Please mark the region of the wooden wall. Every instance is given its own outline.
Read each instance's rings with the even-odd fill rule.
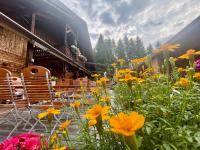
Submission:
[[[6,68],[10,70],[11,72],[16,73],[20,71],[24,66],[25,68],[26,62],[27,44],[28,39],[19,33],[8,27],[5,24],[1,23],[0,24],[0,67]]]

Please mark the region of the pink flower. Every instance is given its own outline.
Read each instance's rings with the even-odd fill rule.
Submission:
[[[0,150],[2,149],[3,150],[19,150],[17,149],[24,150],[40,150],[41,148],[40,136],[39,134],[29,133],[24,133],[26,134],[22,134],[18,136],[15,136],[7,140],[6,140],[0,144]]]

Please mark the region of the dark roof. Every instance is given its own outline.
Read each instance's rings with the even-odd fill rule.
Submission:
[[[1,0],[0,3],[0,11],[4,13],[12,19],[14,19],[4,12],[10,12],[11,15],[17,13],[21,13],[25,22],[29,22],[29,24],[31,20],[28,18],[30,18],[32,13],[39,12],[43,12],[48,15],[56,19],[54,20],[58,22],[58,24],[62,24],[64,23],[70,26],[72,29],[77,35],[77,41],[83,55],[87,57],[88,61],[93,61],[92,54],[92,48],[90,39],[86,22],[73,12],[64,4],[61,1],[57,0],[5,0],[7,1]],[[29,30],[31,28],[27,25],[21,23],[23,22],[17,22],[20,24],[24,27]],[[14,20],[17,19],[16,17]]]
[[[200,50],[200,16],[199,16],[183,29],[179,32],[172,38],[167,42],[166,43],[176,44],[180,44],[181,45],[180,48],[176,49],[172,54],[174,56],[179,56],[184,53],[189,49],[191,49]]]

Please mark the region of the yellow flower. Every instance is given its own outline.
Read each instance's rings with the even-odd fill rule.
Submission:
[[[54,116],[52,115],[56,115],[60,114],[60,110],[59,110],[52,108],[48,108],[46,112],[41,112],[43,113],[38,114],[38,118],[41,119],[47,116],[50,117]]]
[[[145,80],[141,78],[138,78],[136,79],[137,83],[143,83]]]
[[[200,80],[200,73],[195,73],[193,77],[194,79],[199,80]]]
[[[122,112],[120,113],[119,113],[115,116],[111,117],[109,121],[110,122],[111,130],[112,131],[118,134],[121,134],[125,136],[130,136],[134,134],[135,134],[135,132],[139,129],[143,127],[145,119],[144,116],[140,115],[136,112],[129,113],[131,114],[129,115],[126,114]]]
[[[185,78],[180,78],[179,82],[179,86],[180,85],[183,87],[187,87],[189,84],[189,80]]]
[[[196,55],[200,55],[200,54],[199,50],[197,53],[194,49],[188,49],[190,50],[186,50],[188,51],[184,54],[178,57],[178,58],[183,59],[188,59],[192,56]]]
[[[105,86],[109,80],[107,77],[103,77],[101,78],[97,81],[95,82],[100,85]]]
[[[131,63],[137,63],[135,64],[141,63],[146,61],[147,57],[147,56],[144,57],[131,60]]]
[[[109,102],[111,99],[111,97],[109,96],[103,96],[101,99],[101,101],[105,102]]]
[[[133,77],[129,72],[128,74],[126,74],[124,78],[119,80],[120,81],[121,81],[124,82],[122,81],[128,82],[132,82],[137,80],[137,77]]]
[[[96,78],[100,77],[100,74],[92,74],[91,76]]]
[[[77,110],[78,110],[80,106],[80,102],[79,101],[75,101],[75,102],[70,104],[70,106],[76,109]]]
[[[93,95],[99,96],[100,92],[100,89],[96,87],[92,88],[90,90]]]
[[[54,133],[51,138],[51,143],[56,143],[58,141],[58,137],[57,133]]]
[[[154,53],[158,53],[166,51],[171,51],[172,52],[176,49],[180,47],[180,44],[164,44],[162,45],[161,45],[159,49],[155,50],[154,49]]]
[[[57,146],[59,145],[54,145],[54,146],[53,150],[67,150],[66,146],[62,147]]]
[[[119,73],[118,73],[113,77],[118,80],[118,79],[124,77]]]
[[[56,92],[55,95],[56,96],[59,98],[61,97],[61,92]]]
[[[112,67],[116,67],[117,64],[116,63],[112,63],[111,65]]]
[[[119,65],[123,65],[125,61],[124,59],[118,59],[117,62],[121,64]]]
[[[129,73],[132,73],[133,71],[131,69],[127,68],[126,69],[122,69],[117,72],[122,75]]]
[[[87,110],[86,114],[84,115],[85,117],[86,118],[90,120],[89,125],[90,126],[96,125],[98,121],[102,120],[106,120],[109,119],[108,112],[109,114],[110,107],[107,106],[95,105],[94,104],[93,108]]]
[[[178,71],[180,73],[185,71],[185,69],[183,68],[178,68],[177,72]]]
[[[61,130],[64,130],[68,128],[71,122],[72,121],[67,120],[66,121],[60,124],[59,127]]]

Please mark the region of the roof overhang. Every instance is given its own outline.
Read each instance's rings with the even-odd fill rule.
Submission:
[[[17,31],[21,33],[28,38],[31,43],[34,44],[39,45],[37,46],[42,46],[44,50],[58,58],[62,60],[83,71],[87,74],[91,74],[91,72],[87,70],[87,69],[80,65],[76,62],[58,50],[48,43],[25,28],[10,18],[1,12],[0,13],[0,21],[7,24],[9,26],[13,28]]]

